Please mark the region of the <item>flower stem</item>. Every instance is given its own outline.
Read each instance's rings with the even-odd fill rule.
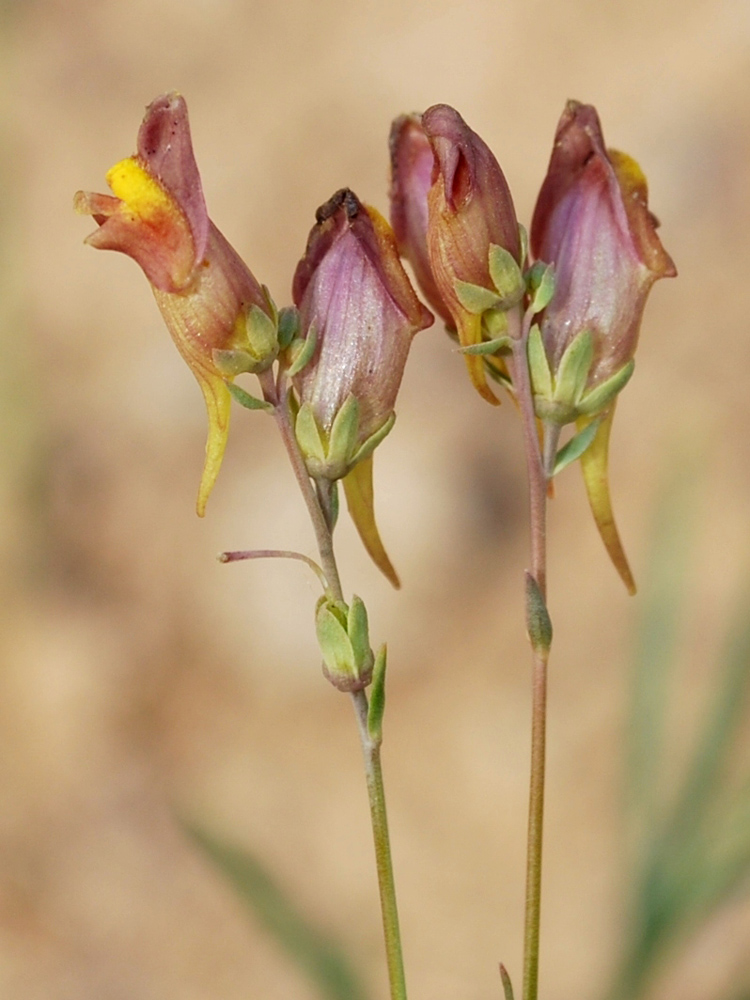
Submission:
[[[368,699],[364,690],[351,692],[363,752],[373,834],[391,1000],[406,1000],[407,995],[388,827],[380,753],[380,740],[373,739],[368,730]],[[274,404],[274,416],[313,524],[322,567],[332,598],[342,602],[344,598],[333,545],[332,527],[321,505],[321,499],[309,476],[295,436],[283,383],[276,386],[269,378],[262,382],[265,398]]]
[[[546,738],[547,665],[548,650],[538,648],[533,650],[532,683],[532,719],[529,809],[527,841],[526,902],[524,937],[523,985],[522,1000],[537,1000],[538,990],[539,956]],[[530,316],[525,319],[520,337],[514,341],[512,360],[512,376],[522,418],[529,488],[531,546],[531,571],[542,597],[546,599],[546,508],[548,483],[541,450],[530,380],[527,356],[527,344]]]
[[[368,730],[368,700],[363,690],[351,694],[359,729],[365,765],[378,877],[391,1000],[406,1000],[407,995],[392,862],[380,754],[380,742],[372,739]]]

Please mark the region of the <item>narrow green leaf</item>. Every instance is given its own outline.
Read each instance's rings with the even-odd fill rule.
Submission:
[[[553,635],[552,624],[544,598],[534,577],[527,570],[525,574],[526,590],[526,623],[527,631],[531,645],[535,652],[549,652]]]
[[[509,336],[502,336],[495,339],[459,348],[459,353],[471,355],[493,355],[500,352],[507,353],[512,350],[513,342]]]
[[[347,957],[336,943],[297,908],[290,897],[275,879],[263,861],[246,850],[226,843],[195,823],[182,820],[182,825],[187,833],[226,878],[253,915],[311,983],[322,1000],[368,1000],[365,989]]]
[[[557,453],[552,476],[556,475],[569,465],[581,457],[593,441],[599,428],[600,420],[594,420],[567,442]]]
[[[504,992],[505,1000],[514,1000],[514,994],[512,984],[509,973],[503,964],[501,963],[499,968]]]
[[[359,676],[363,675],[372,665],[372,652],[370,648],[368,616],[364,603],[357,595],[353,595],[349,609],[347,624],[347,629],[353,652]]]
[[[273,411],[274,407],[271,403],[257,398],[248,393],[240,387],[230,382],[226,384],[230,393],[237,403],[250,410],[258,410]]]
[[[387,656],[387,646],[383,644],[376,655],[371,684],[367,724],[370,738],[377,743],[382,742],[382,725],[385,708],[385,683]]]

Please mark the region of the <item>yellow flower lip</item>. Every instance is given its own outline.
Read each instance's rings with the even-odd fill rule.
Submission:
[[[106,180],[114,195],[122,201],[134,215],[146,222],[151,222],[165,215],[177,214],[184,218],[183,214],[174,199],[138,161],[136,157],[130,157],[115,164],[107,173]]]

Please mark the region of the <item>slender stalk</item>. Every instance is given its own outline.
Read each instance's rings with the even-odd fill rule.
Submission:
[[[351,693],[363,752],[375,852],[391,1000],[406,1000],[407,995],[385,800],[380,753],[380,741],[370,737],[367,723],[369,706],[366,693],[361,690]],[[282,377],[277,385],[270,379],[261,380],[265,398],[274,405],[274,416],[312,521],[322,566],[332,598],[343,602],[344,598],[333,545],[332,527],[322,507],[320,493],[310,479],[294,433]]]
[[[352,692],[352,698],[359,729],[365,765],[378,877],[391,1000],[406,1000],[407,995],[396,898],[380,753],[380,743],[370,737],[367,724],[368,702],[364,691]]]
[[[536,649],[533,655],[532,680],[532,719],[529,809],[527,841],[526,899],[524,937],[523,985],[522,1000],[537,1000],[538,988],[543,828],[546,744],[547,650]],[[527,357],[527,342],[531,316],[526,315],[519,337],[515,338],[512,359],[512,376],[522,418],[529,488],[531,543],[531,571],[542,597],[546,598],[546,508],[548,484],[536,420]]]

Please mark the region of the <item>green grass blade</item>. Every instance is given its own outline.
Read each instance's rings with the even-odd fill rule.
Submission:
[[[184,829],[222,872],[257,919],[313,984],[324,1000],[367,1000],[367,993],[349,961],[336,944],[302,915],[262,862],[247,851],[225,843],[195,824],[183,822]]]

